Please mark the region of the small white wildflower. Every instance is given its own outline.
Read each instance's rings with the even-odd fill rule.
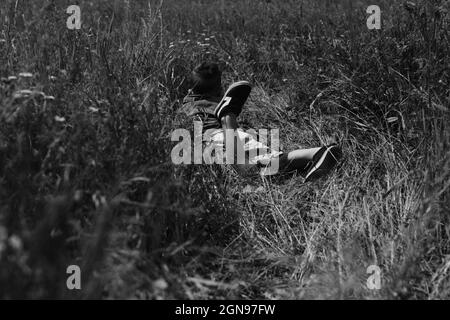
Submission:
[[[21,98],[28,97],[34,93],[30,90],[22,90],[15,92],[13,96],[13,97],[17,99],[17,98]]]
[[[153,282],[153,287],[158,290],[164,290],[168,288],[168,286],[167,282],[163,279],[161,279],[163,278],[159,279]]]
[[[52,81],[56,81],[57,79],[57,77],[53,76],[49,76],[49,79]]]
[[[100,193],[96,193],[92,195],[92,199],[96,208],[98,208],[106,206],[106,197],[99,194]]]
[[[55,121],[60,122],[64,122],[67,120],[63,117],[55,116]]]
[[[100,110],[98,108],[90,107],[89,106],[89,110],[93,112],[97,112]]]
[[[23,246],[22,245],[22,241],[18,236],[14,235],[12,235],[9,239],[8,241],[10,246],[14,249],[18,251],[20,251],[21,250]]]
[[[81,190],[76,190],[74,194],[74,201],[78,202],[79,201],[82,199],[83,195],[83,191]]]
[[[19,73],[19,77],[26,78],[32,78],[33,76],[33,74],[28,72],[21,72],[23,73]]]

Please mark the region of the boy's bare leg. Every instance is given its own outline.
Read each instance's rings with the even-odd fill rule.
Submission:
[[[290,172],[298,170],[301,171],[305,169],[314,156],[320,149],[320,148],[302,149],[294,150],[288,153],[289,154],[284,154],[278,159],[280,162],[279,166],[281,171],[286,172]]]
[[[290,172],[298,170],[303,171],[307,166],[313,158],[316,153],[320,150],[320,147],[315,148],[294,150],[277,158],[271,161],[279,161],[279,165],[280,171],[285,172]],[[224,130],[230,129],[234,130],[238,129],[238,125],[237,118],[235,114],[230,113],[221,118],[222,126]],[[236,160],[237,148],[244,148],[242,141],[238,137],[235,141],[234,155],[235,155],[234,159]],[[225,133],[225,142],[226,144],[226,139],[230,138]]]
[[[234,139],[233,147],[233,154],[230,154],[227,159],[232,158],[234,164],[245,164],[241,162],[245,159],[238,159],[238,155],[241,155],[245,157],[244,144],[236,133],[236,129],[238,128],[237,116],[233,113],[229,113],[221,118],[222,127],[224,130],[225,141],[225,146],[228,146],[229,139]],[[227,153],[232,151],[226,149]],[[239,147],[240,152],[237,151]]]
[[[236,130],[238,127],[237,117],[235,114],[231,113],[228,114],[221,118],[221,121],[223,129],[232,129]]]

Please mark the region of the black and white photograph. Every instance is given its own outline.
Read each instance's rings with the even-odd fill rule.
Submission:
[[[292,314],[282,302],[300,303],[307,300],[450,300],[450,0],[0,0],[0,300],[147,300],[154,308],[167,302],[159,319],[239,318],[286,319]]]

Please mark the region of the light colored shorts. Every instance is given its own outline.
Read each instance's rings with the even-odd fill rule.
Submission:
[[[283,154],[283,152],[269,148],[267,145],[267,141],[259,141],[256,132],[247,132],[241,129],[237,129],[236,131],[240,140],[243,145],[245,161],[242,157],[238,157],[238,164],[249,170],[254,170],[256,167],[261,169],[259,174],[266,175],[272,175],[278,173],[279,167],[278,157]],[[225,131],[222,129],[217,129],[206,135],[204,143],[205,149],[210,149],[212,157],[210,161],[220,164],[235,164],[233,163],[227,163],[225,148]],[[274,145],[273,140],[271,145]],[[276,145],[278,148],[278,141]]]

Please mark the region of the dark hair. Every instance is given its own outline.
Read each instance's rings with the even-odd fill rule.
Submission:
[[[194,69],[192,73],[192,77],[193,85],[192,90],[194,94],[208,94],[219,93],[221,90],[221,72],[218,65],[216,63],[208,62],[203,62]]]

